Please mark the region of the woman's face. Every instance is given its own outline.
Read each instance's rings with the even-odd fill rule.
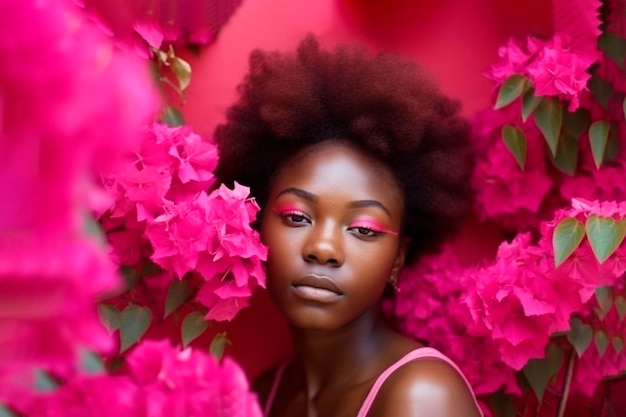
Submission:
[[[336,329],[358,318],[365,312],[375,308],[392,274],[396,274],[404,261],[405,245],[401,245],[399,235],[403,213],[403,198],[391,171],[380,162],[350,145],[337,142],[323,142],[298,153],[280,168],[271,186],[262,221],[261,239],[269,248],[267,267],[267,286],[274,300],[294,327],[324,330]]]

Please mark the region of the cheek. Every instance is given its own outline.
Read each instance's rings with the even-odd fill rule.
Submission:
[[[384,287],[389,279],[392,271],[394,267],[398,248],[394,245],[384,245],[382,246],[370,246],[354,248],[353,255],[353,261],[350,262],[356,276],[366,277],[374,285]]]
[[[294,233],[287,233],[288,229],[281,227],[272,227],[271,221],[263,228],[261,236],[264,244],[268,247],[267,272],[268,278],[284,270],[297,261],[299,255],[298,244],[296,237]]]

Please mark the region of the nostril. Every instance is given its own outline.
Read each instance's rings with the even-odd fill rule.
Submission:
[[[339,265],[340,264],[339,260],[333,257],[321,257],[314,254],[308,254],[308,255],[304,257],[307,262],[315,262],[321,264],[329,264],[335,266]]]

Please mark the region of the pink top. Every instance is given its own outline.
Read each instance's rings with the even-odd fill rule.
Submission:
[[[475,404],[482,416],[482,411],[470,386],[469,382],[455,363],[449,358],[437,350],[429,347],[423,347],[414,350],[408,353],[382,372],[373,385],[359,410],[357,417],[366,417],[381,387],[387,379],[393,372],[407,363],[420,358],[437,358],[449,364],[460,374],[472,393]],[[268,417],[283,374],[288,362],[285,362],[279,366],[276,372],[272,386],[266,402],[264,413]]]

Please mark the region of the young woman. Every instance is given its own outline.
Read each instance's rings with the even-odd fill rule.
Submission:
[[[261,208],[256,224],[269,251],[266,269],[268,290],[290,324],[296,349],[296,357],[263,375],[254,385],[268,417],[298,416],[345,417],[408,416],[473,417],[481,415],[469,385],[456,366],[442,354],[394,332],[382,318],[378,307],[383,294],[394,288],[399,272],[406,262],[416,261],[422,252],[436,250],[439,242],[458,225],[467,205],[469,160],[467,123],[458,116],[458,104],[443,96],[413,63],[399,57],[385,54],[371,56],[361,49],[342,47],[333,52],[322,51],[313,36],[306,38],[294,54],[253,52],[250,71],[240,88],[240,98],[229,111],[227,122],[217,129],[216,137],[220,152],[218,175],[226,184],[235,181],[250,186]]]

